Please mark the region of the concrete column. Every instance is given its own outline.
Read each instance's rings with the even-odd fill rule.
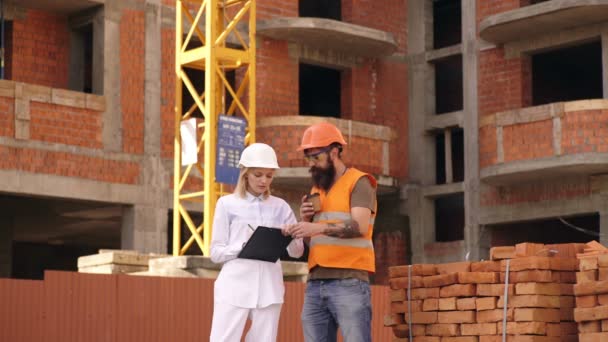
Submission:
[[[146,0],[143,9],[145,14],[144,91],[145,100],[144,109],[144,156],[142,162],[141,186],[145,199],[143,203],[125,207],[123,213],[121,240],[121,249],[132,249],[143,252],[167,253],[167,234],[168,220],[167,215],[172,199],[166,195],[169,187],[170,170],[166,170],[160,155],[161,147],[161,82],[161,0]],[[111,20],[112,25],[116,24]]]
[[[105,68],[104,62],[105,26],[105,17],[104,10],[99,10],[94,16],[92,21],[93,29],[93,52],[92,61],[93,65],[92,76],[92,94],[103,95],[105,90],[104,87],[104,80],[105,76],[104,72]]]
[[[601,34],[601,40],[602,60],[602,64],[603,96],[604,100],[608,98],[608,31],[604,30]]]
[[[121,0],[108,0],[105,4],[103,12],[103,68],[104,72],[103,83],[103,91],[106,101],[106,111],[103,116],[103,128],[102,137],[104,150],[109,151],[122,151],[122,114],[121,110],[120,59],[120,38]]]
[[[407,191],[407,203],[410,223],[411,255],[411,263],[424,263],[428,261],[424,248],[425,244],[435,241],[435,232],[434,205],[433,201],[423,196],[421,187],[410,187]],[[426,230],[425,227],[431,227]]]
[[[600,234],[599,241],[602,245],[607,246],[608,246],[608,211],[604,211],[599,213],[599,227],[599,232]]]
[[[605,246],[608,246],[608,194],[602,185],[601,194],[597,196],[594,207],[596,207],[599,215],[599,233],[600,235],[598,241]]]
[[[160,0],[147,0],[145,4],[145,81],[144,90],[145,94],[144,129],[144,158],[142,164],[142,186],[144,190],[146,202],[141,205],[125,208],[123,219],[122,242],[122,248],[133,249],[143,252],[167,253],[167,230],[168,224],[167,214],[171,199],[166,197],[166,191],[169,187],[169,172],[165,169],[160,156],[161,133],[160,116],[161,104],[160,100],[161,60],[161,5]]]
[[[162,208],[146,205],[127,206],[123,210],[121,237],[121,249],[134,250],[144,253],[167,253],[167,210]]]
[[[409,184],[406,184],[402,192],[407,195],[407,209],[410,222],[410,234],[412,253],[412,263],[425,262],[424,246],[434,241],[434,211],[433,202],[422,195],[422,186],[434,184],[435,180],[435,139],[426,133],[425,128],[426,117],[434,113],[434,74],[433,69],[426,61],[425,52],[432,48],[432,1],[409,1],[408,6],[408,64],[409,82],[408,91],[409,105],[408,109],[409,167]]]
[[[12,273],[12,254],[13,232],[13,219],[9,217],[0,217],[0,278],[6,278],[11,277]]]
[[[476,34],[477,21],[476,16],[476,2],[462,0],[462,35],[463,57],[463,107],[464,114],[463,127],[464,131],[465,187],[464,197],[465,205],[465,254],[469,260],[478,260],[482,257],[481,236],[478,216],[480,204],[479,153],[478,106],[478,46]]]
[[[445,164],[444,162],[445,168],[445,182],[448,184],[453,182],[453,177],[452,154],[452,138],[451,129],[444,129],[444,148],[445,154],[444,158]]]
[[[160,156],[161,138],[161,72],[161,60],[162,56],[161,45],[161,5],[160,0],[146,0],[145,9],[145,101],[144,151],[146,155]]]

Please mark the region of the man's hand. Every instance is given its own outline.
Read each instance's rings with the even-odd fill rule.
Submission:
[[[310,222],[311,222],[315,213],[314,208],[312,202],[308,202],[307,200],[307,196],[305,194],[302,198],[301,202],[300,211],[300,217],[301,221]]]
[[[311,237],[315,235],[320,234],[326,225],[322,224],[307,222],[299,222],[292,225],[288,225],[286,228],[287,232],[294,238],[302,238]]]

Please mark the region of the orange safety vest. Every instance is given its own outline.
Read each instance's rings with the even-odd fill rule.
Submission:
[[[311,237],[308,264],[309,270],[318,265],[331,268],[342,268],[363,270],[375,273],[375,259],[372,238],[376,207],[373,208],[367,232],[364,236],[356,238],[339,238],[321,235]],[[365,176],[369,179],[372,186],[376,189],[377,183],[375,177],[350,167],[345,174],[341,176],[328,193],[321,189],[313,187],[311,193],[319,192],[322,210],[314,215],[313,222],[321,222],[328,223],[352,220],[350,204],[351,195],[355,185],[360,178]]]

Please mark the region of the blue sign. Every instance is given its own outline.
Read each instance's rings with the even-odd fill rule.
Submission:
[[[237,183],[240,170],[239,165],[240,156],[244,148],[244,142],[247,124],[246,119],[231,116],[219,115],[217,141],[216,166],[216,183],[235,184]]]

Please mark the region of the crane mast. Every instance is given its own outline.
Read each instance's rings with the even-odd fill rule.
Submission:
[[[174,174],[173,182],[174,192],[173,215],[173,256],[183,255],[196,243],[204,255],[209,255],[213,217],[217,199],[229,189],[230,185],[218,182],[216,171],[216,157],[218,146],[218,122],[221,115],[242,119],[246,124],[244,145],[255,142],[255,59],[256,5],[255,0],[176,0],[175,72],[176,76],[175,95]],[[182,123],[196,117],[196,162],[182,165]],[[190,78],[186,72],[188,68],[204,71],[204,89],[201,93],[196,89],[194,80]],[[202,223],[195,222],[187,209],[193,206],[202,204],[203,214]],[[185,109],[181,96],[190,96],[194,104]],[[182,234],[182,222],[187,227],[190,235],[186,241]],[[230,71],[235,71],[234,83],[229,82],[225,74]],[[232,98],[231,103],[226,103],[227,93]]]

